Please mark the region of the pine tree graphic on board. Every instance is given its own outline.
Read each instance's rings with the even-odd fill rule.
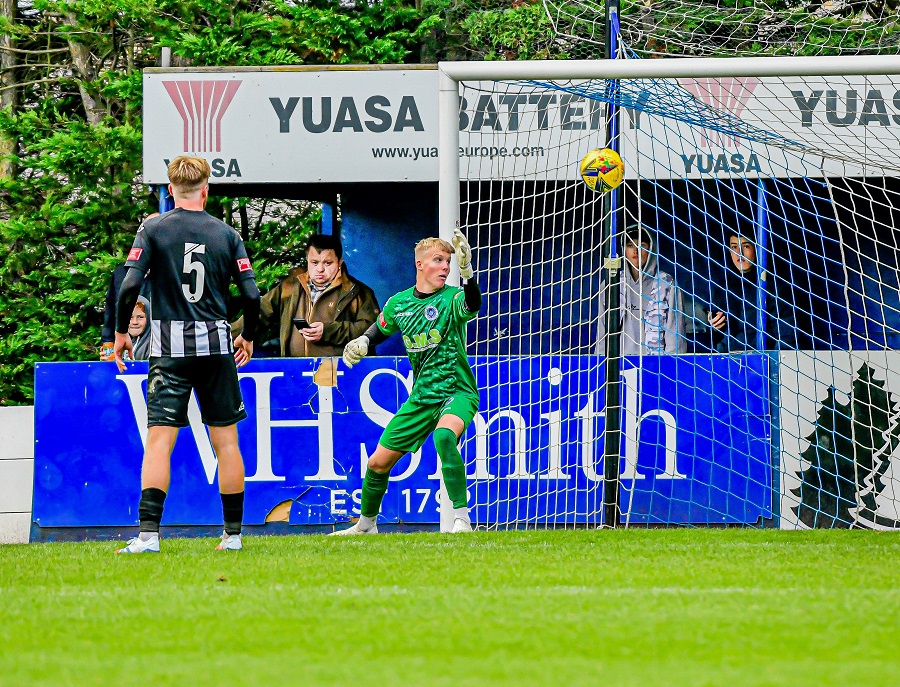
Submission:
[[[854,385],[854,403],[857,398],[863,399],[853,417],[866,427],[867,432],[857,436],[858,509],[856,513],[857,526],[869,526],[876,524],[883,527],[895,528],[900,527],[898,521],[878,515],[877,496],[885,490],[884,476],[890,466],[891,457],[900,443],[900,405],[884,390],[885,382],[876,380],[871,367],[863,366]]]
[[[793,509],[801,522],[812,528],[836,528],[865,527],[874,522],[884,526],[892,526],[893,521],[876,515],[876,498],[885,488],[883,478],[890,465],[891,455],[900,443],[900,414],[897,402],[885,389],[885,382],[875,378],[873,369],[865,363],[859,370],[852,384],[850,402],[841,405],[835,397],[835,389],[830,387],[819,411],[814,430],[806,439],[810,445],[800,456],[810,466],[799,474],[801,486],[791,492],[800,498],[800,504]]]
[[[834,387],[829,387],[826,398],[820,408],[813,433],[805,438],[810,446],[800,455],[803,460],[809,462],[810,466],[800,474],[801,485],[792,491],[800,500],[800,504],[793,509],[801,522],[811,528],[849,527],[851,523],[850,509],[856,507],[855,467],[851,435],[850,403],[843,405],[836,400]]]

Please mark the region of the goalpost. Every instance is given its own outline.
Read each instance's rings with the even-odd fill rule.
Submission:
[[[470,240],[486,306],[470,330],[470,347],[489,402],[462,443],[474,497],[473,521],[490,527],[731,523],[757,526],[894,528],[900,525],[900,461],[890,462],[900,443],[900,353],[900,283],[900,56],[854,56],[440,63],[440,232],[448,240],[458,222]],[[601,335],[612,285],[627,281],[624,234],[632,225],[649,247],[650,261],[634,281],[632,307],[639,329]],[[588,150],[610,146],[620,151],[627,171],[625,184],[609,194],[593,194],[578,178],[578,162]],[[620,117],[616,140],[606,140],[609,117]],[[719,331],[708,323],[720,311],[728,324]],[[624,356],[602,343],[616,335]],[[666,346],[643,339],[652,330]]]

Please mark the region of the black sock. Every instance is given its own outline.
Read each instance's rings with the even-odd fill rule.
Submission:
[[[224,527],[226,535],[240,534],[241,530],[243,515],[244,493],[245,492],[226,494],[222,492],[221,496],[223,507],[224,523]]]
[[[139,505],[140,532],[159,532],[159,526],[162,517],[166,492],[156,488],[148,488],[142,490]]]

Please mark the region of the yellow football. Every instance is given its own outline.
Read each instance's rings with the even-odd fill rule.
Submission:
[[[600,193],[605,193],[619,186],[624,179],[625,171],[623,161],[617,152],[609,148],[591,150],[582,159],[580,165],[580,176],[591,190]]]

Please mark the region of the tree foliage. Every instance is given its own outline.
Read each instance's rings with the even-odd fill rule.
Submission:
[[[564,59],[568,57],[564,47],[556,37],[550,20],[541,3],[524,2],[502,9],[494,9],[468,15],[461,25],[471,40],[471,44],[481,47],[481,57],[486,60],[519,60]]]
[[[24,0],[11,4],[0,21],[0,52],[14,62],[3,71],[0,92],[17,96],[0,111],[0,138],[9,144],[2,159],[9,166],[0,175],[0,404],[29,403],[33,394],[33,364],[38,361],[96,359],[105,293],[112,268],[121,262],[141,219],[157,208],[158,201],[141,181],[142,148],[141,127],[142,69],[158,65],[163,47],[171,50],[173,66],[200,66],[403,62],[417,58],[422,35],[429,30],[429,23],[410,1],[398,0],[350,3],[337,0],[286,1],[146,0]],[[276,203],[248,198],[212,198],[208,209],[238,228],[246,240],[263,288],[300,259],[305,239],[319,219],[318,205],[297,201]]]
[[[424,13],[430,15],[428,30],[423,36],[422,58],[426,63],[443,60],[508,60],[531,59],[564,59],[570,57],[566,49],[569,42],[559,38],[541,0],[424,0],[422,7]]]

